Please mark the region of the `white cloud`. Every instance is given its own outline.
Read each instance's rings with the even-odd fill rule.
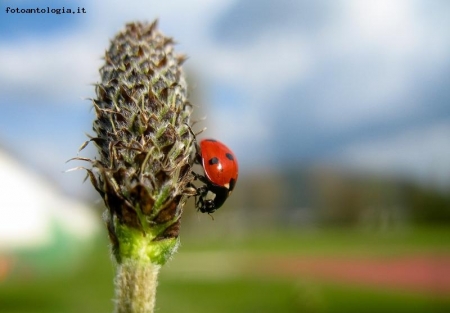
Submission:
[[[384,173],[400,174],[413,176],[423,181],[444,184],[450,184],[450,142],[449,138],[450,130],[450,121],[426,127],[419,127],[415,129],[405,131],[387,138],[383,138],[354,144],[344,148],[342,154],[336,157],[343,163],[361,169]]]
[[[213,85],[216,89],[225,88],[232,85],[231,91],[242,95],[238,103],[226,103],[230,99],[219,99],[206,90],[205,94],[215,99],[216,103],[212,103],[209,109],[209,114],[206,124],[213,126],[208,131],[208,136],[212,136],[238,147],[244,152],[250,147],[254,151],[263,151],[268,149],[267,144],[270,140],[272,135],[268,122],[277,112],[267,104],[275,101],[282,91],[294,81],[299,81],[304,78],[313,66],[314,60],[306,43],[289,36],[279,36],[275,34],[265,34],[252,45],[236,49],[210,44],[196,56],[192,57],[190,66],[199,69],[200,74],[208,79],[209,86]],[[267,154],[259,153],[261,157]]]
[[[435,20],[421,11],[422,1],[409,1],[371,0],[367,1],[342,1],[341,16],[310,45],[314,48],[315,63],[325,65],[321,69],[324,73],[324,84],[326,84],[322,94],[318,94],[315,114],[321,127],[333,131],[338,131],[358,127],[372,121],[394,120],[417,109],[415,99],[426,77],[432,77],[440,72],[450,57],[450,43],[442,19]],[[450,23],[444,22],[449,28]]]
[[[413,1],[405,0],[398,0],[394,1],[386,0],[370,0],[366,1],[347,1],[346,20],[350,29],[347,30],[355,35],[349,37],[357,37],[360,42],[369,47],[385,49],[389,49],[392,53],[395,51],[402,55],[406,52],[415,50],[419,44],[419,38],[423,35],[418,22],[420,18],[417,13],[418,7],[418,3]]]
[[[232,49],[219,46],[210,47],[210,49],[203,53],[204,59],[208,60],[209,66],[205,66],[199,63],[198,67],[202,66],[210,72],[205,74],[217,81],[222,81],[239,86],[250,94],[252,98],[258,101],[260,105],[264,105],[263,101],[269,100],[293,82],[306,77],[309,71],[314,65],[315,60],[310,49],[310,44],[297,36],[289,35],[284,36],[279,34],[268,33],[261,37],[252,45],[237,49]],[[207,59],[206,54],[211,54]]]
[[[28,41],[3,44],[0,49],[0,57],[2,61],[0,76],[0,91],[4,96],[10,95],[6,98],[31,104],[35,101],[66,105],[69,99],[71,104],[84,96],[92,95],[92,86],[88,85],[97,81],[97,70],[101,63],[100,54],[103,50],[92,40],[87,39],[81,34],[71,36],[51,38],[38,38]]]

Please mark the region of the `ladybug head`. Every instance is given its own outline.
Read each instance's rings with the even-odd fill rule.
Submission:
[[[213,200],[207,199],[202,201],[202,205],[198,208],[202,213],[212,213],[217,209],[215,204]]]

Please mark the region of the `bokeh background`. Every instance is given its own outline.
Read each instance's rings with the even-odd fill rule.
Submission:
[[[75,156],[90,130],[93,117],[90,103],[102,57],[111,37],[130,21],[159,19],[160,30],[177,40],[177,50],[190,56],[185,65],[197,118],[208,117],[196,129],[208,128],[201,136],[214,137],[228,144],[239,158],[240,174],[237,188],[226,204],[211,217],[196,212],[191,201],[184,212],[179,253],[162,271],[157,301],[158,312],[448,312],[450,308],[450,17],[450,2],[443,0],[367,0],[311,1],[301,0],[95,1],[3,0],[0,5],[0,312],[112,312],[114,269],[109,259],[106,234],[101,221],[102,204],[81,171],[62,173],[68,169],[86,164],[65,161]],[[86,14],[6,14],[6,7],[17,8],[85,8]],[[94,157],[95,148],[87,147],[80,155]]]

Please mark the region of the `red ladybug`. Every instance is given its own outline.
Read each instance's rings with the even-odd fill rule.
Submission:
[[[236,157],[230,149],[222,143],[213,139],[203,139],[197,147],[197,155],[196,162],[202,165],[205,176],[199,175],[194,173],[195,177],[205,184],[197,189],[196,207],[200,212],[209,214],[221,207],[233,190],[236,184],[238,176],[238,165]],[[214,200],[206,199],[208,192],[215,194]]]

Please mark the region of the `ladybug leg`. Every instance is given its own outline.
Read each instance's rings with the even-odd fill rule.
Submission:
[[[209,181],[205,176],[197,174],[198,173],[192,172],[193,175],[196,180],[198,180],[207,185],[209,182]]]
[[[197,191],[197,195],[195,196],[196,200],[195,199],[195,204],[198,210],[200,210],[202,213],[205,207],[205,203],[207,200],[205,199],[208,192],[208,190],[206,186],[203,186],[196,189]]]
[[[206,196],[207,196],[209,190],[208,189],[206,186],[202,186],[197,189],[199,199],[198,203],[199,205],[199,207],[204,208],[207,206],[208,200],[206,200]]]
[[[195,203],[196,207],[200,212],[209,214],[214,212],[216,209],[215,203],[213,200],[207,199],[206,198],[207,195],[209,191],[208,187],[204,185],[204,186],[197,188],[197,194],[195,197]]]
[[[196,193],[192,195],[195,197],[195,206],[200,212],[209,214],[215,211],[215,205],[213,200],[210,200],[206,199],[209,189],[207,185],[208,181],[205,177],[194,172],[192,172],[194,179],[198,180],[204,183],[201,187],[197,187],[193,184],[191,183],[190,182],[188,186],[194,189],[195,189]]]

